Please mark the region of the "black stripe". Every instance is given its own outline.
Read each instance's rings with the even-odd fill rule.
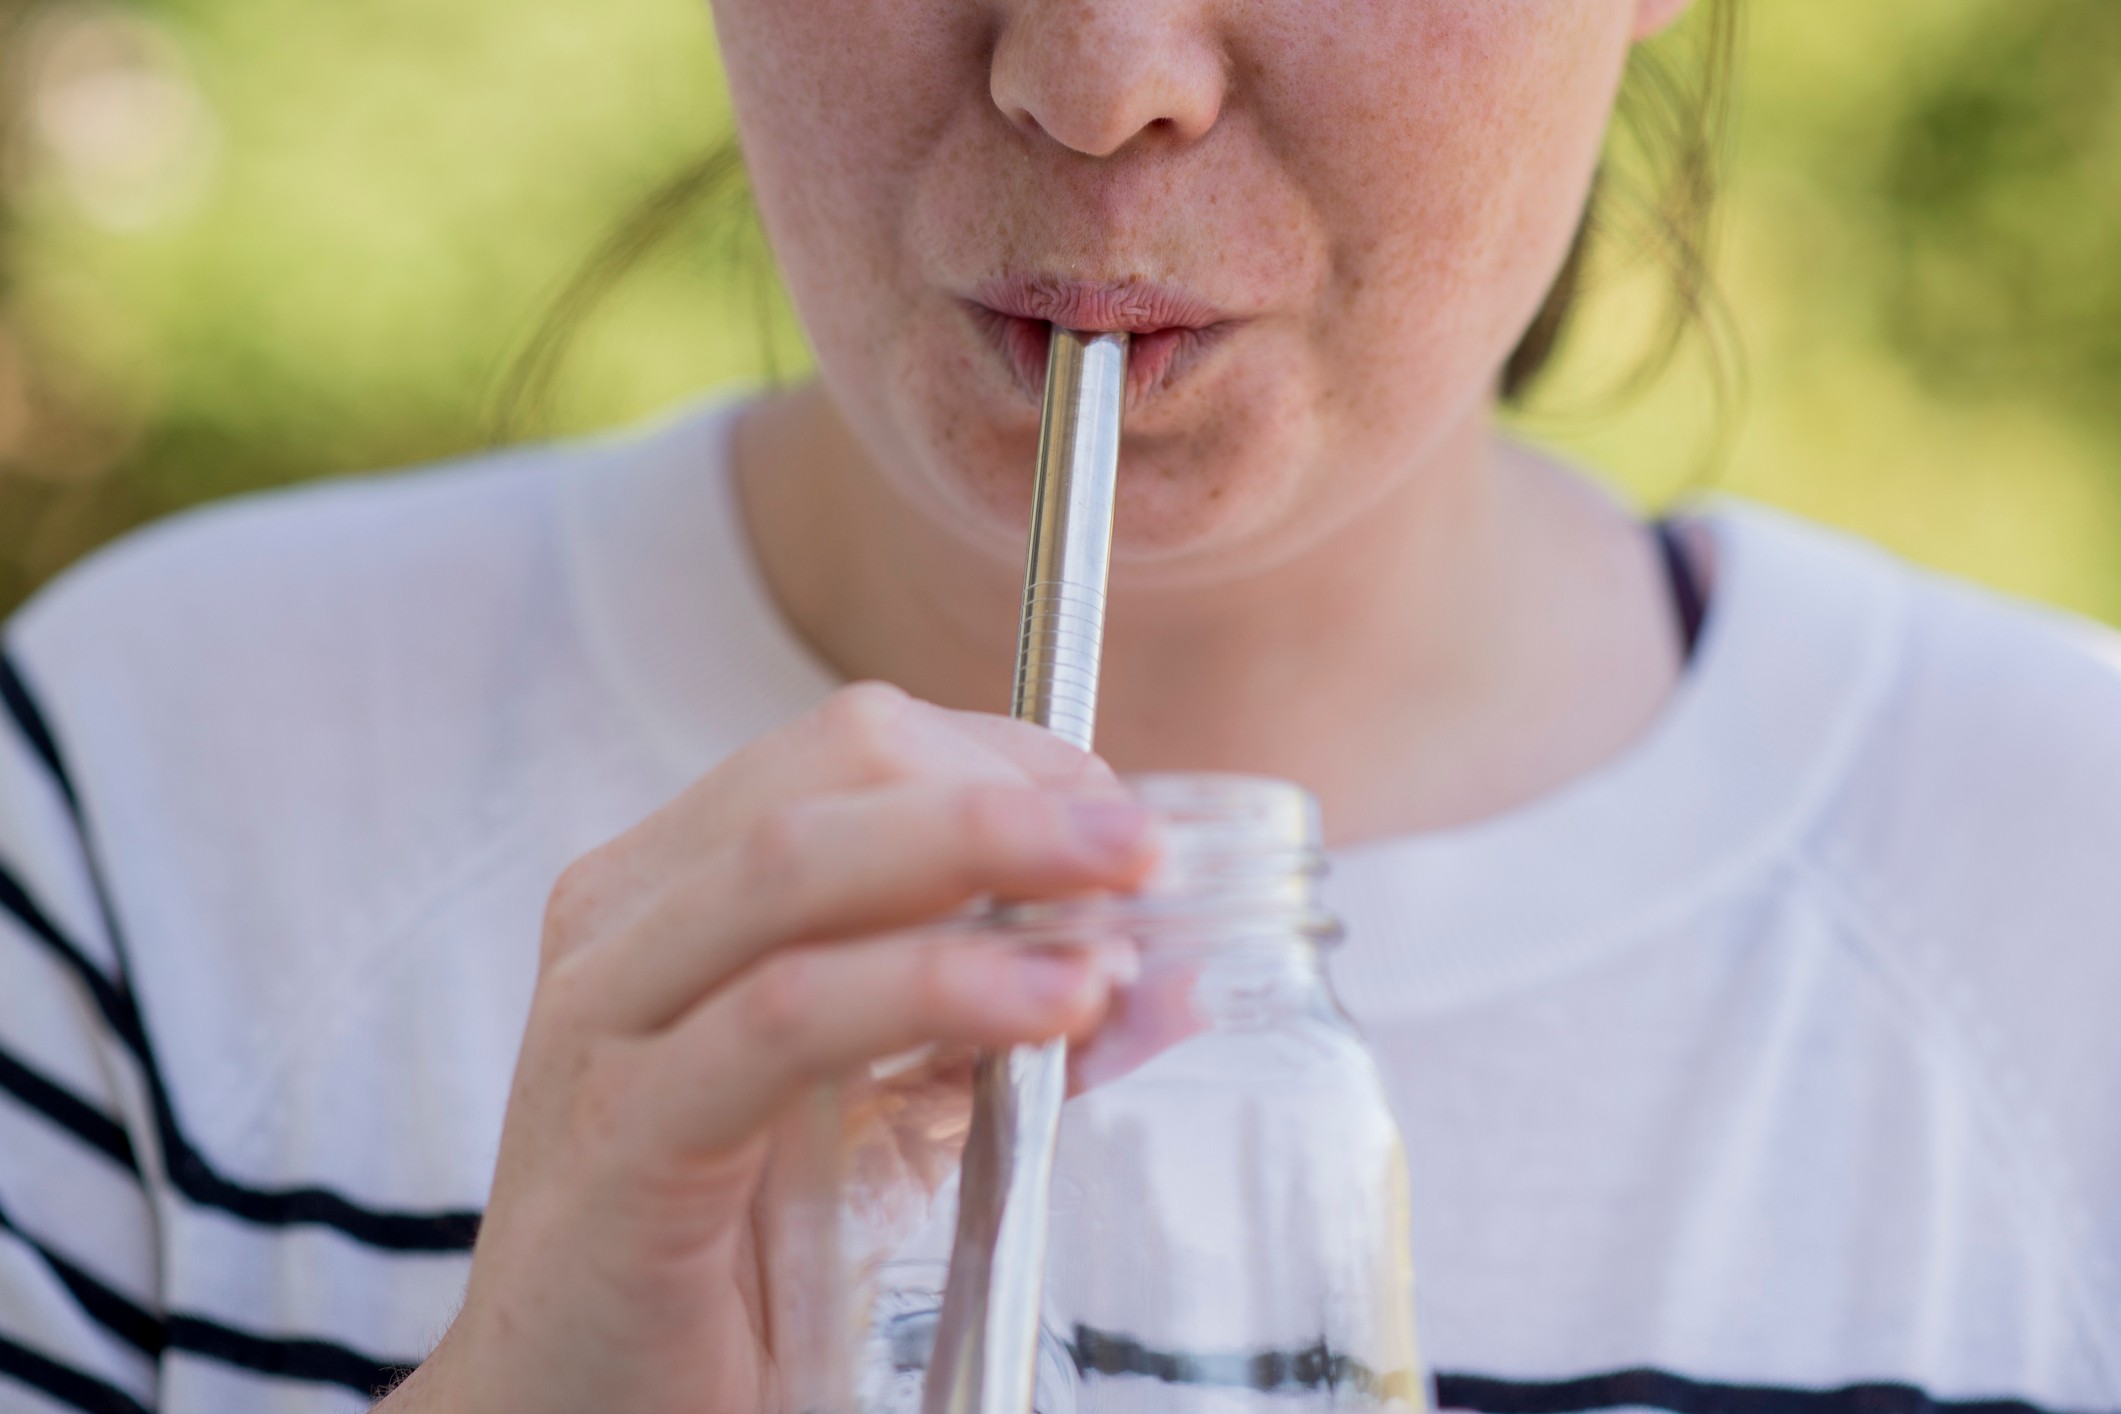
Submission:
[[[65,938],[4,865],[0,865],[0,908],[13,915],[83,982],[102,1016],[139,1063],[171,1184],[196,1204],[217,1208],[262,1225],[312,1224],[333,1227],[359,1240],[391,1251],[468,1252],[475,1238],[480,1214],[475,1210],[411,1212],[370,1209],[319,1187],[269,1189],[234,1183],[216,1172],[181,1131],[131,993],[117,986],[77,947]]]
[[[168,1321],[169,1348],[199,1355],[267,1375],[342,1386],[378,1399],[411,1373],[411,1366],[379,1360],[328,1342],[294,1338],[269,1338],[238,1331],[201,1317],[173,1314]]]
[[[145,1035],[132,1000],[79,947],[68,939],[4,863],[0,863],[0,911],[11,915],[81,981],[108,1025],[143,1064],[147,1064]]]
[[[1940,1400],[1911,1385],[1870,1382],[1827,1389],[1711,1383],[1647,1367],[1556,1381],[1526,1381],[1447,1372],[1434,1375],[1436,1408],[1495,1414],[1570,1414],[1623,1407],[1648,1407],[1683,1414],[2048,1414],[2028,1402],[2006,1399]],[[1136,1376],[1168,1384],[1276,1390],[1289,1389],[1378,1391],[1394,1383],[1321,1340],[1302,1348],[1209,1354],[1160,1350],[1123,1335],[1077,1324],[1067,1349],[1080,1376]]]
[[[328,1341],[297,1337],[271,1337],[238,1330],[200,1316],[174,1314],[166,1321],[100,1281],[33,1238],[0,1209],[0,1231],[10,1232],[45,1263],[89,1316],[145,1355],[157,1359],[168,1349],[182,1350],[267,1375],[343,1386],[377,1398],[411,1373],[412,1366],[366,1355]]]
[[[360,1242],[387,1251],[411,1253],[463,1253],[472,1249],[482,1214],[477,1210],[405,1211],[381,1210],[360,1205],[330,1190],[313,1186],[269,1189],[237,1184],[215,1173],[172,1125],[166,1106],[158,1105],[157,1115],[173,1184],[185,1197],[202,1206],[213,1207],[262,1226],[314,1225],[332,1228]]]
[[[1479,1411],[1483,1414],[1568,1414],[1633,1406],[1672,1411],[1676,1414],[2051,1414],[2037,1406],[2018,1399],[1937,1400],[1919,1387],[1896,1383],[1864,1383],[1825,1389],[1715,1383],[1697,1380],[1658,1369],[1639,1368],[1558,1381],[1524,1381],[1457,1373],[1435,1375],[1436,1403],[1440,1409]]]
[[[0,1089],[137,1175],[139,1167],[129,1138],[118,1122],[0,1049]]]
[[[37,1353],[0,1336],[0,1373],[88,1414],[151,1414],[147,1407],[116,1387]]]
[[[0,1230],[9,1232],[38,1255],[90,1317],[118,1337],[150,1357],[159,1356],[166,1342],[162,1319],[37,1241],[0,1209]]]
[[[369,1208],[322,1187],[265,1188],[236,1182],[218,1173],[183,1134],[130,988],[114,982],[60,932],[13,876],[0,866],[0,907],[14,914],[82,980],[106,1021],[139,1063],[168,1177],[185,1198],[264,1226],[311,1225],[331,1227],[359,1241],[387,1250],[413,1252],[462,1252],[471,1249],[481,1215],[477,1209],[410,1211]],[[126,950],[110,900],[85,814],[58,751],[55,737],[19,672],[0,649],[0,695],[20,730],[49,768],[69,806],[113,948],[122,963]]]
[[[56,740],[9,654],[0,648],[0,702],[37,755],[41,758],[72,811],[78,816],[80,812],[78,799],[57,747]]]

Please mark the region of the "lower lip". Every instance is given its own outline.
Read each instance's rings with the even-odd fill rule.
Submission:
[[[1176,381],[1233,327],[1227,322],[1196,328],[1164,328],[1130,336],[1127,370],[1127,402],[1133,407]],[[1052,325],[1047,322],[1004,315],[983,305],[969,305],[975,324],[1010,365],[1020,386],[1034,399],[1042,396]]]

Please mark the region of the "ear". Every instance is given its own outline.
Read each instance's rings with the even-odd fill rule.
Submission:
[[[1673,24],[1690,8],[1692,0],[1635,0],[1636,15],[1632,37],[1638,42],[1652,38]]]

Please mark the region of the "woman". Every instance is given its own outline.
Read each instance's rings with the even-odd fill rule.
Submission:
[[[1095,959],[908,938],[904,928],[991,893],[1036,897],[1137,882],[1156,845],[1109,768],[1225,768],[1296,778],[1322,797],[1351,935],[1335,979],[1384,1064],[1411,1155],[1420,1322],[1444,1404],[1491,1409],[2121,1408],[2121,1030],[2112,859],[2121,839],[2121,686],[2102,635],[1912,573],[1861,547],[1742,506],[1714,510],[1663,543],[1575,474],[1494,431],[1496,389],[1571,250],[1626,57],[1686,1],[716,0],[715,16],[760,209],[818,357],[817,383],[633,437],[267,499],[149,533],[56,586],[11,627],[0,764],[0,1404],[23,1409],[355,1409],[410,1364],[384,1410],[649,1413],[774,1408],[777,1374],[759,1351],[749,1213],[770,1122],[813,1079],[929,1041],[1001,1045],[1096,1027],[1108,984]],[[1046,322],[1135,334],[1099,761],[1004,719]]]

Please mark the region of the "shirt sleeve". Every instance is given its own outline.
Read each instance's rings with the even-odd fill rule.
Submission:
[[[13,659],[0,651],[0,1408],[141,1414],[154,1408],[166,1327],[160,1303],[153,1179],[160,1166],[141,1063],[139,1018],[106,922],[107,907],[81,811],[48,726]]]

